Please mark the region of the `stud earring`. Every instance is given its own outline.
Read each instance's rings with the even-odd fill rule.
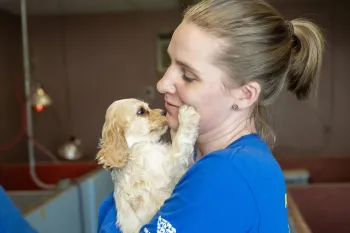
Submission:
[[[234,111],[238,110],[238,106],[239,105],[235,104],[232,106],[233,110],[236,110]]]

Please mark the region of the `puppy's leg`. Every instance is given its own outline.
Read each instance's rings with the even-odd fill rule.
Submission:
[[[176,133],[172,132],[173,134],[171,150],[170,156],[170,160],[169,168],[171,177],[180,178],[187,169],[193,162],[193,158],[194,146],[198,136],[198,132],[199,122],[200,117],[195,108],[191,106],[184,105],[179,108],[179,127]]]
[[[124,233],[137,233],[145,222],[142,222],[142,215],[138,215],[140,211],[141,210],[135,210],[133,207],[133,203],[128,196],[129,195],[124,192],[119,192],[119,194],[117,189],[114,193],[115,203],[116,201],[117,215],[117,223],[122,231]]]

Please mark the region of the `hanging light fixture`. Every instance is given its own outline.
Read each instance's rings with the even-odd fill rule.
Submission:
[[[61,158],[68,160],[77,160],[81,158],[83,154],[82,155],[81,146],[81,140],[72,136],[71,136],[69,140],[62,145],[58,150],[58,153]]]
[[[31,101],[33,109],[38,112],[42,112],[46,107],[51,105],[52,103],[52,101],[50,97],[44,90],[41,84],[42,83],[36,83],[32,91],[31,96]]]
[[[66,103],[67,108],[66,113],[67,111],[67,132],[70,131],[68,140],[64,141],[62,145],[58,149],[58,153],[60,157],[66,160],[72,160],[70,161],[81,159],[84,155],[82,148],[82,140],[75,136],[73,120],[72,112],[71,93],[72,93],[70,88],[71,86],[70,82],[70,78],[68,70],[67,61],[66,31],[66,26],[65,21],[61,18],[60,22],[62,49],[62,62],[64,69],[66,81],[66,93],[65,98],[66,96],[67,105]],[[60,15],[62,18],[65,14],[64,7],[64,1],[58,0],[58,3]]]

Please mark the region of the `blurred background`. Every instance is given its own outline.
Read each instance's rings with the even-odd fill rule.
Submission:
[[[107,107],[116,99],[135,97],[145,99],[154,107],[163,108],[163,98],[156,90],[156,82],[161,78],[169,60],[165,52],[172,32],[181,21],[183,8],[197,1],[193,0],[29,0],[0,0],[0,184],[28,222],[39,232],[96,232],[98,207],[102,201],[113,189],[109,174],[96,165],[95,156]],[[323,28],[326,36],[327,44],[319,89],[318,98],[299,103],[290,93],[283,93],[280,99],[273,105],[272,120],[277,139],[274,152],[284,171],[289,185],[291,217],[291,224],[295,232],[338,233],[350,233],[350,225],[350,126],[348,122],[350,118],[350,79],[348,70],[350,63],[350,4],[342,0],[269,0],[288,20],[300,17],[311,19]],[[32,102],[28,103],[25,97],[31,95]],[[26,138],[27,128],[31,134]]]

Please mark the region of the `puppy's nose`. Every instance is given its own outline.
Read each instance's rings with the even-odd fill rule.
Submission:
[[[161,111],[161,115],[166,116],[166,112],[167,111],[163,110]]]

